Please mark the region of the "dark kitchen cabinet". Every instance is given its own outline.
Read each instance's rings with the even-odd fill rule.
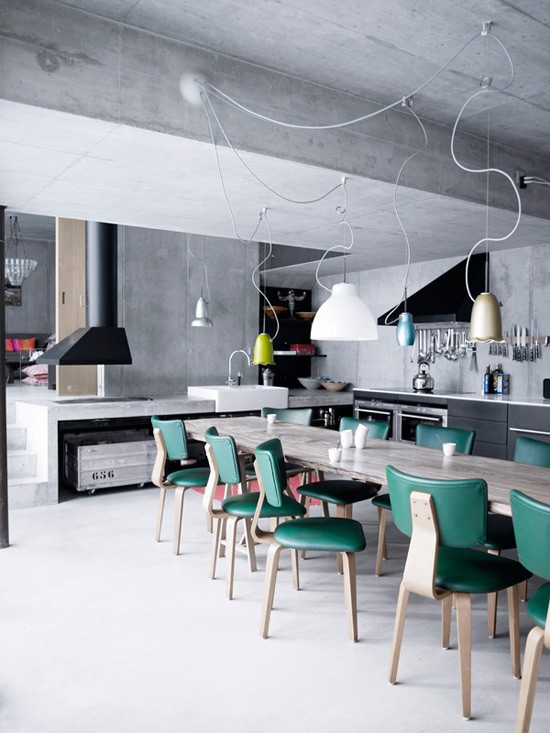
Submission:
[[[507,448],[507,456],[509,460],[513,459],[514,450],[516,439],[520,436],[539,440],[550,444],[550,407],[546,406],[536,406],[528,405],[512,404],[509,406],[508,423]]]
[[[504,403],[493,403],[471,400],[460,400],[450,399],[448,405],[448,427],[475,430],[476,437],[472,454],[486,457],[506,459],[508,450],[507,446],[508,438],[507,428],[508,412],[508,405]]]

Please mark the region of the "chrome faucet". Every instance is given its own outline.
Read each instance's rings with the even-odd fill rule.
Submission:
[[[239,353],[244,354],[250,367],[251,363],[250,358],[246,351],[242,350],[236,350],[232,352],[229,358],[228,365],[228,378],[226,382],[228,387],[232,387],[236,385],[240,387],[240,380],[238,381],[233,380],[231,374],[231,365],[233,356]]]

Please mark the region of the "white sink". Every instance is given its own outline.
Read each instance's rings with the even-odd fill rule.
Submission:
[[[268,387],[260,385],[247,385],[231,387],[223,385],[211,385],[207,386],[188,386],[188,396],[214,400],[216,405],[216,412],[258,410],[263,407],[284,408],[288,407],[288,389],[283,387]]]

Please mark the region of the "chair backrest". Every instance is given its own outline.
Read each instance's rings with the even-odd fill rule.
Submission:
[[[224,435],[220,436],[217,430],[213,425],[206,430],[205,435],[206,442],[210,445],[219,474],[219,480],[225,484],[238,484],[242,482],[241,470],[237,447],[233,437]]]
[[[340,421],[339,428],[340,431],[351,429],[354,434],[359,424],[366,426],[369,430],[368,437],[370,438],[386,440],[389,438],[390,426],[388,423],[378,421],[362,420],[351,417],[342,417]]]
[[[538,501],[517,490],[512,490],[510,494],[514,531],[516,540],[518,556],[522,565],[536,575],[550,580],[550,505]]]
[[[255,453],[258,474],[265,492],[267,502],[274,507],[281,507],[283,499],[283,493],[287,485],[287,478],[286,474],[284,456],[281,443],[279,439],[275,438],[259,444],[256,448]]]
[[[313,420],[313,408],[301,408],[297,409],[287,408],[275,408],[263,407],[261,411],[261,415],[264,419],[269,414],[274,413],[277,415],[277,419],[286,422],[304,425],[311,425]]]
[[[441,449],[442,443],[447,442],[456,443],[456,451],[459,453],[468,454],[472,453],[476,432],[475,431],[455,428],[441,427],[423,424],[419,424],[416,429],[416,437],[415,442],[417,446],[437,449]]]
[[[166,449],[167,455],[170,460],[186,460],[188,456],[187,437],[183,421],[178,419],[162,420],[154,415],[151,419],[153,427],[160,430]]]
[[[513,461],[543,467],[550,467],[550,444],[539,440],[523,437],[518,437],[514,446]]]
[[[410,499],[411,493],[415,491],[426,493],[432,496],[437,517],[440,545],[448,547],[472,547],[485,545],[486,535],[488,492],[486,481],[479,479],[439,480],[408,475],[391,466],[387,466],[386,471],[388,485],[395,524],[406,535],[411,536],[412,530]]]

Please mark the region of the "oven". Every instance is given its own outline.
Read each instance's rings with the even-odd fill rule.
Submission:
[[[394,403],[387,403],[373,399],[356,399],[354,402],[354,418],[369,421],[384,422],[389,424],[390,428],[389,439],[395,439],[396,435],[395,430],[395,416],[398,406]]]
[[[447,427],[447,408],[424,405],[411,405],[401,404],[397,406],[395,421],[395,439],[399,441],[411,442],[415,443],[416,433],[416,429],[419,424],[427,424],[442,427]]]

